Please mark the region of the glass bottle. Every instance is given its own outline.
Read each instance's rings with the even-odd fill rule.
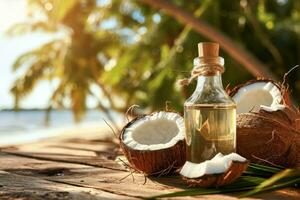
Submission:
[[[190,98],[185,101],[184,109],[186,132],[187,154],[187,160],[194,163],[199,163],[212,158],[218,153],[227,154],[236,151],[236,104],[227,94],[223,87],[221,75],[224,70],[224,59],[219,56],[219,45],[216,43],[198,43],[198,49],[199,57],[194,59],[194,68],[192,72],[192,76],[197,76],[198,80],[196,89]]]

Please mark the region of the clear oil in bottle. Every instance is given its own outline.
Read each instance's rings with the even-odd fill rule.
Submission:
[[[236,151],[236,105],[229,105],[223,106],[219,105],[199,104],[201,105],[186,106],[185,109],[186,142],[187,144],[187,160],[194,163],[199,163],[204,161],[210,159],[219,152],[225,155]]]

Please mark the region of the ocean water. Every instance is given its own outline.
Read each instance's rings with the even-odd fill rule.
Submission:
[[[91,110],[87,111],[83,119],[79,123],[75,123],[73,119],[72,112],[69,110],[53,110],[50,115],[50,120],[47,126],[45,120],[45,111],[21,111],[17,112],[9,111],[0,111],[0,146],[10,145],[17,144],[24,142],[29,142],[43,139],[56,136],[57,134],[61,134],[62,130],[69,130],[86,127],[88,128],[93,127],[98,128],[105,125],[104,119],[108,121],[106,116],[98,110]],[[111,114],[118,123],[122,123],[123,118],[122,115],[111,111]]]

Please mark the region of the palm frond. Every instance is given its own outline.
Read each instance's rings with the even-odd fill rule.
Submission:
[[[246,193],[241,195],[240,197],[246,197],[255,195],[263,192],[267,192],[283,188],[293,186],[298,183],[299,185],[300,183],[300,170],[298,169],[286,169],[272,176],[271,178],[267,179],[261,183],[252,190]]]

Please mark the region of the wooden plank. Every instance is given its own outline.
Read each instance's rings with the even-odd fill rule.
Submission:
[[[22,153],[24,152],[8,151],[3,151],[2,153],[6,154],[15,155],[20,157],[24,157],[42,160],[49,161],[54,161],[58,162],[69,163],[80,164],[90,166],[105,168],[113,170],[116,170],[127,171],[124,167],[120,165],[115,162],[96,156],[78,156],[63,154],[57,154],[37,153],[28,152]]]
[[[88,145],[86,139],[84,144],[78,144],[77,141],[74,143],[70,141],[54,141],[37,143],[29,145],[20,145],[16,147],[12,148],[4,148],[0,149],[0,152],[12,155],[16,155],[22,157],[34,158],[40,160],[61,162],[68,163],[74,163],[97,167],[100,167],[115,170],[121,170],[126,171],[125,168],[114,161],[115,157],[120,154],[119,147],[113,142],[108,140],[100,142],[92,142]]]
[[[59,183],[45,180],[33,177],[25,176],[18,175],[2,171],[0,171],[0,199],[12,199],[33,200],[48,200],[53,199],[62,200],[71,199],[75,200],[90,199],[100,200],[105,199],[135,199],[131,197],[124,196],[90,188],[79,187],[66,184]]]
[[[99,155],[101,156],[105,156],[105,154],[120,154],[119,145],[114,141],[110,139],[105,139],[99,140],[101,139],[93,140],[82,139],[76,138],[78,139],[72,139],[62,140],[52,141],[54,140],[40,142],[31,144],[19,145],[14,147],[0,148],[0,152],[5,150],[10,151],[10,150],[20,152],[29,152],[44,153],[67,154],[71,155],[90,156],[95,156]]]

